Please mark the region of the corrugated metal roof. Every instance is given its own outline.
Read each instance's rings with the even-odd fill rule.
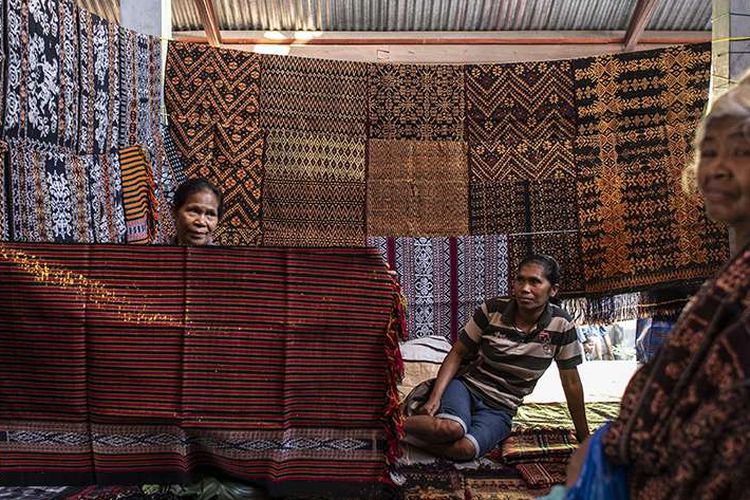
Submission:
[[[213,0],[221,30],[278,31],[512,31],[538,30],[625,30],[637,0],[494,0]],[[705,30],[710,28],[711,3],[705,0],[660,0],[648,27],[649,30]],[[173,31],[202,30],[202,25],[194,0],[172,0]],[[81,6],[111,20],[119,19],[119,0],[77,0]]]
[[[76,0],[78,6],[87,10],[101,17],[113,22],[119,23],[120,17],[120,4],[119,0]]]

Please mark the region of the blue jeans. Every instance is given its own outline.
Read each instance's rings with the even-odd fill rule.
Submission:
[[[435,417],[457,421],[463,428],[465,437],[475,446],[475,459],[484,455],[510,434],[512,417],[508,412],[489,407],[468,389],[461,379],[452,379],[441,398],[441,405]]]

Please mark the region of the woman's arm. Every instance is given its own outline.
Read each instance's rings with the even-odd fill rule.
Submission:
[[[560,377],[567,403],[576,431],[576,436],[579,442],[582,442],[585,438],[589,436],[589,430],[585,410],[582,385],[580,379],[577,368],[574,367],[569,369],[559,369]]]
[[[438,372],[436,380],[431,393],[427,401],[423,406],[421,412],[428,415],[432,416],[436,413],[440,406],[440,401],[445,390],[458,371],[462,361],[470,352],[469,348],[459,339],[454,344],[452,348],[444,360]]]

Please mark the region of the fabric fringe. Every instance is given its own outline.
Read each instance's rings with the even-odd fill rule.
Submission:
[[[562,307],[572,316],[576,323],[583,324],[610,324],[621,321],[639,318],[640,293],[629,293],[611,296],[591,297],[582,297],[562,300]]]
[[[398,390],[398,385],[404,377],[404,362],[400,351],[399,342],[406,339],[406,322],[403,295],[396,280],[392,276],[391,279],[393,292],[392,297],[393,304],[385,338],[385,350],[387,362],[386,383],[386,400],[384,416],[386,437],[387,441],[386,462],[391,467],[395,465],[397,459],[401,456],[402,450],[400,443],[405,434],[403,413],[400,407],[400,400]],[[388,484],[392,483],[389,473],[382,478]]]

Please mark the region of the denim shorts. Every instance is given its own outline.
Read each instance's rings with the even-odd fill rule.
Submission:
[[[475,446],[475,458],[481,457],[493,448],[510,434],[512,417],[509,412],[492,408],[488,406],[468,389],[461,379],[453,379],[449,384],[442,397],[440,407],[435,416],[441,418],[449,419],[457,422],[463,427],[465,436]]]

